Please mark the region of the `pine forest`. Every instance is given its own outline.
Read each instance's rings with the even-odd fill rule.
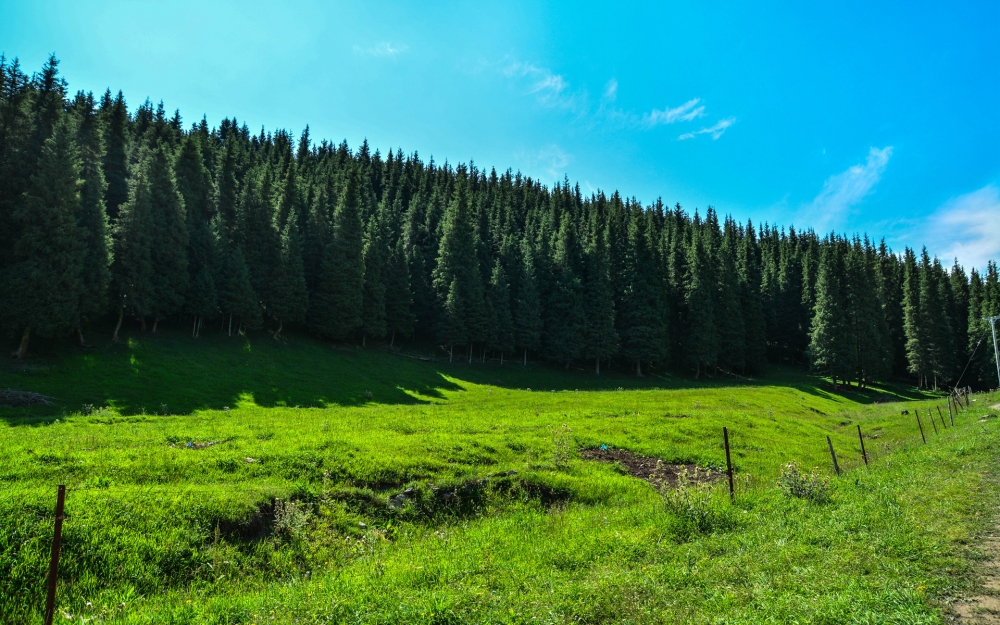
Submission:
[[[893,250],[876,237],[740,222],[709,207],[693,211],[658,200],[650,204],[618,192],[585,194],[567,178],[551,187],[519,173],[423,160],[417,154],[312,139],[308,127],[297,137],[284,130],[256,133],[235,119],[190,124],[148,101],[130,112],[123,93],[70,95],[53,59],[31,76],[9,59],[0,60],[0,327],[22,359],[38,336],[85,343],[94,332],[117,337],[126,324],[152,332],[164,325],[186,328],[194,341],[203,333],[268,332],[279,339],[290,327],[332,341],[396,348],[405,340],[432,344],[449,361],[548,362],[552,367],[626,370],[637,375],[670,370],[693,376],[755,375],[770,361],[807,366],[841,384],[864,385],[907,376],[926,389],[955,383],[968,363],[963,383],[990,388],[997,380],[987,316],[1000,314],[997,263],[970,270],[917,249]]]

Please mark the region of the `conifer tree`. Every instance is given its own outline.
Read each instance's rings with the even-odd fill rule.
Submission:
[[[103,164],[103,173],[107,182],[104,199],[110,223],[114,224],[118,217],[119,207],[129,199],[128,162],[129,138],[127,105],[121,90],[113,100],[109,89],[102,98],[100,116],[102,123],[105,148],[102,160]]]
[[[738,269],[740,277],[740,299],[742,315],[744,321],[745,341],[744,353],[747,366],[750,372],[759,373],[764,367],[766,360],[766,333],[761,296],[761,279],[760,252],[752,222],[748,222],[740,243],[738,254]]]
[[[111,241],[104,200],[106,186],[101,164],[103,153],[102,139],[92,94],[81,93],[77,95],[74,105],[74,112],[77,119],[77,131],[76,142],[79,148],[82,184],[80,188],[80,206],[77,216],[78,225],[85,234],[83,241],[86,251],[80,276],[82,285],[79,307],[80,323],[77,328],[78,339],[81,345],[85,344],[82,331],[82,324],[95,320],[106,311],[108,290],[110,281]]]
[[[304,322],[308,309],[308,289],[305,281],[300,238],[298,232],[298,219],[294,210],[288,217],[281,238],[281,260],[272,285],[274,301],[268,312],[278,320],[279,325],[274,334],[275,339],[279,338],[285,322],[296,324]]]
[[[3,278],[4,285],[0,290],[5,296],[2,312],[6,326],[20,329],[21,343],[15,355],[19,358],[25,357],[31,335],[52,336],[79,327],[80,302],[84,286],[81,276],[86,259],[85,232],[78,224],[80,203],[80,159],[75,145],[71,120],[62,114],[55,122],[51,136],[44,141],[35,173],[31,176],[28,190],[12,216],[17,234],[12,261]]]
[[[386,267],[385,278],[386,287],[385,296],[386,323],[390,338],[390,347],[394,346],[396,335],[408,336],[413,332],[414,322],[412,311],[413,298],[410,287],[410,277],[409,268],[406,258],[404,240],[400,237],[391,253]]]
[[[866,237],[863,244],[856,236],[853,243],[846,251],[846,269],[842,285],[847,307],[847,315],[850,326],[850,336],[855,354],[856,376],[859,388],[875,380],[886,378],[891,368],[891,353],[888,328],[876,287],[875,264],[875,253]]]
[[[118,313],[118,320],[112,338],[116,342],[125,312],[140,318],[144,326],[144,319],[152,310],[154,303],[154,288],[153,281],[154,267],[151,251],[155,235],[150,182],[151,156],[144,147],[139,161],[129,182],[129,200],[120,206],[118,217],[113,227],[113,241],[112,286]]]
[[[487,348],[500,353],[501,363],[503,365],[504,353],[514,349],[514,326],[511,308],[508,279],[499,258],[495,261],[488,288],[487,306],[489,314],[489,331],[487,339]]]
[[[583,287],[580,276],[582,263],[578,237],[572,215],[564,214],[556,237],[551,276],[552,286],[545,301],[545,328],[543,345],[547,357],[568,368],[571,362],[583,354],[586,324]]]
[[[857,366],[856,347],[851,337],[850,320],[848,316],[846,274],[844,243],[831,234],[822,249],[815,294],[814,314],[811,325],[811,336],[809,350],[812,369],[832,377],[835,389],[839,381],[848,381],[854,374]]]
[[[10,62],[0,53],[0,276],[4,273],[9,264],[13,262],[12,255],[17,234],[14,213],[26,190],[34,163],[28,163],[26,152],[31,126],[31,118],[28,103],[33,94],[29,78],[22,72],[16,59]],[[3,301],[9,301],[10,296],[0,290],[0,307]]]
[[[584,292],[583,299],[586,319],[584,340],[586,355],[595,360],[595,374],[600,375],[600,364],[602,359],[607,360],[614,356],[617,350],[619,338],[615,326],[614,292],[611,282],[607,232],[600,213],[594,209],[590,217],[588,242],[584,257],[585,268],[584,275]]]
[[[385,294],[386,289],[383,279],[384,268],[383,235],[379,213],[374,213],[369,220],[365,235],[363,251],[364,277],[362,317],[363,321],[363,338],[369,336],[376,339],[381,339],[387,334],[386,317]]]
[[[926,315],[922,310],[922,306],[928,299],[921,297],[922,285],[922,270],[917,264],[915,254],[907,247],[904,253],[904,276],[903,297],[904,329],[906,340],[906,352],[910,372],[918,377],[918,383],[921,388],[925,387],[928,374],[932,369],[929,340],[926,325],[923,320]]]
[[[686,354],[689,364],[694,366],[697,379],[702,371],[715,366],[719,341],[715,316],[715,285],[712,276],[712,255],[706,244],[706,237],[699,227],[692,230],[692,239],[687,251],[687,272],[685,280],[685,303],[687,310],[687,329]]]
[[[719,339],[718,362],[722,369],[729,372],[743,369],[746,363],[745,348],[745,324],[740,297],[741,289],[740,275],[737,270],[737,251],[738,245],[736,225],[732,218],[726,218],[721,244],[716,251],[715,263],[717,274],[717,294],[715,303],[717,330]]]
[[[513,309],[515,344],[523,350],[523,365],[527,365],[527,354],[529,350],[537,350],[539,346],[542,328],[541,311],[541,302],[536,285],[534,260],[530,244],[526,238],[521,245],[521,253],[520,262],[514,262],[515,268],[519,270],[518,290]]]
[[[325,246],[315,297],[315,305],[312,310],[311,327],[322,335],[337,340],[345,340],[362,327],[364,273],[359,172],[352,165],[346,173],[344,184],[332,221],[332,240]]]
[[[224,317],[224,324],[228,324],[227,333],[231,336],[234,328],[233,321],[237,321],[236,331],[240,330],[242,325],[252,330],[263,326],[262,312],[258,297],[254,290],[251,282],[250,271],[240,246],[229,240],[220,216],[214,220],[214,229],[216,236],[215,248],[218,254],[215,264],[217,272],[214,280],[217,285],[219,305]]]
[[[666,328],[661,310],[662,306],[661,293],[655,274],[657,264],[648,231],[649,221],[638,209],[632,209],[628,225],[627,248],[623,271],[624,295],[621,308],[617,316],[622,354],[629,363],[635,365],[636,376],[642,376],[642,361],[652,362],[663,358],[666,347]]]
[[[173,168],[172,149],[162,142],[150,149],[148,175],[153,232],[150,253],[153,266],[151,313],[154,317],[153,331],[155,332],[159,320],[179,311],[184,302],[188,286],[187,258],[188,232],[186,228],[186,217],[183,199],[177,189]]]
[[[201,147],[201,141],[196,134],[189,134],[182,142],[176,159],[175,171],[178,189],[184,202],[188,237],[187,257],[189,283],[183,309],[192,316],[192,335],[196,337],[205,317],[211,318],[218,310],[218,297],[214,277],[216,272],[214,265],[216,254],[211,222],[214,215],[214,207],[212,183]]]
[[[433,283],[441,310],[437,336],[443,344],[449,345],[450,358],[452,361],[454,344],[469,344],[470,361],[472,342],[484,338],[486,328],[486,315],[482,284],[473,236],[474,228],[471,217],[468,196],[468,185],[464,172],[460,174],[442,223],[442,230],[436,265],[433,272]]]

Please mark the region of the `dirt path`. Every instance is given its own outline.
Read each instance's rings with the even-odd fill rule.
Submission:
[[[965,625],[1000,625],[1000,536],[993,535],[984,537],[980,547],[989,555],[989,559],[982,562],[983,588],[981,594],[963,599],[951,606],[955,613],[950,620],[951,623]]]

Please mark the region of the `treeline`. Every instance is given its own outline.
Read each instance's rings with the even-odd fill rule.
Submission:
[[[146,103],[130,114],[123,95],[78,93],[70,99],[54,58],[32,77],[0,57],[0,326],[21,341],[15,354],[23,358],[32,336],[75,336],[83,344],[85,328],[102,320],[114,325],[114,338],[131,319],[154,332],[160,323],[185,323],[194,338],[210,327],[228,333],[265,328],[277,337],[289,325],[333,340],[389,343],[414,335],[442,346],[452,359],[540,358],[560,365],[623,366],[640,375],[649,368],[689,370],[692,374],[757,373],[768,360],[808,364],[838,380],[866,383],[913,374],[928,386],[956,380],[985,327],[980,317],[1000,311],[997,265],[990,263],[984,276],[907,250],[897,256],[882,243],[739,223],[708,208],[703,216],[614,194],[583,194],[567,180],[550,188],[520,174],[423,161],[414,154],[312,141],[307,128],[297,140],[286,131],[254,134],[231,119],[212,129],[204,119],[185,130],[180,115]],[[980,347],[971,367],[973,379],[990,384],[993,350]]]

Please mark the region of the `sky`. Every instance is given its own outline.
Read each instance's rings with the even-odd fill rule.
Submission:
[[[885,238],[893,248],[924,246],[950,264],[955,256],[968,270],[1000,255],[1000,2],[697,2],[377,2],[129,2],[0,0],[0,51],[35,72],[53,52],[72,91],[123,91],[131,109],[148,99],[180,111],[185,123],[235,117],[253,130],[285,128],[298,135],[308,123],[311,137],[413,152],[436,161],[518,170],[550,185],[566,176],[586,193],[615,190],[648,204],[659,198],[693,212],[710,206],[739,220]]]

